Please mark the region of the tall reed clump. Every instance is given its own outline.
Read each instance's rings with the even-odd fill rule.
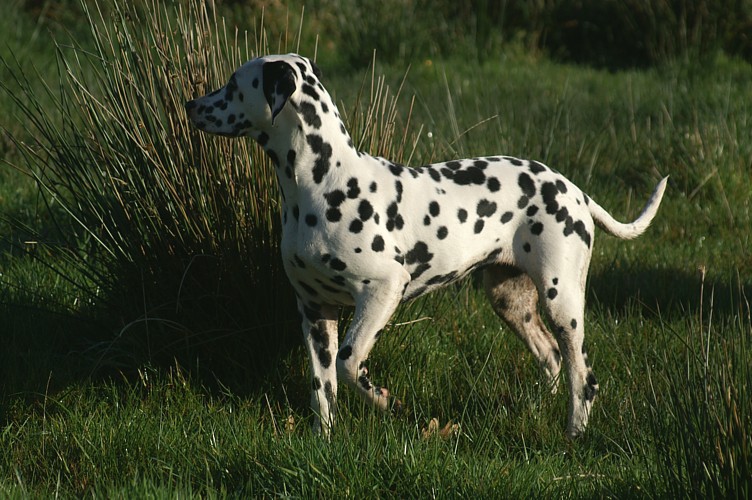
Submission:
[[[236,379],[240,364],[253,376],[264,372],[297,341],[298,330],[293,295],[279,260],[279,202],[273,169],[253,141],[210,137],[191,128],[183,108],[184,101],[222,86],[239,64],[267,50],[263,28],[253,38],[226,27],[212,1],[190,0],[171,7],[154,0],[113,3],[105,14],[96,3],[81,2],[93,37],[90,43],[57,46],[60,84],[47,90],[55,106],[40,106],[27,76],[16,70],[14,85],[22,90],[16,99],[30,140],[15,139],[27,164],[17,166],[34,177],[55,218],[61,240],[38,254],[65,278],[75,283],[94,307],[121,322],[116,343],[109,339],[94,348],[105,365],[138,364],[145,360],[170,362],[177,354],[190,362],[201,354],[202,367],[217,359],[209,371],[220,374],[228,368]],[[352,121],[373,115],[372,109],[392,109],[359,131],[362,137],[377,135],[379,143],[390,143],[394,128],[383,124],[396,121],[395,99],[383,85],[372,90],[364,112],[358,106],[350,113]]]
[[[646,402],[651,412],[649,427],[658,457],[657,469],[661,482],[671,497],[748,498],[752,493],[752,370],[749,359],[749,349],[752,345],[752,320],[750,316],[750,304],[741,292],[738,314],[722,320],[720,324],[714,323],[712,316],[713,296],[711,292],[709,301],[703,296],[710,306],[705,319],[701,308],[699,324],[688,324],[686,338],[679,339],[684,347],[672,351],[667,348],[664,352],[662,367],[651,369],[651,395]]]

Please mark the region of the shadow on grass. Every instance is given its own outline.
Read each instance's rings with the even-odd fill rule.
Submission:
[[[99,304],[93,303],[74,313],[61,306],[60,301],[44,297],[44,291],[15,287],[6,281],[0,288],[0,315],[4,323],[0,337],[0,421],[10,400],[38,401],[78,383],[109,381],[114,383],[139,384],[146,369],[167,370],[179,367],[192,382],[217,395],[227,391],[241,395],[256,395],[271,390],[282,401],[297,394],[282,394],[280,381],[297,357],[289,355],[301,344],[293,293],[287,280],[267,284],[252,280],[253,270],[240,267],[236,259],[223,260],[212,256],[199,256],[189,260],[176,259],[164,263],[158,275],[144,276],[134,271],[113,279],[114,291]],[[307,404],[307,378],[300,377],[301,406]]]
[[[118,281],[122,287],[113,301],[119,307],[93,308],[84,314],[61,313],[42,305],[38,297],[20,296],[11,302],[0,300],[4,334],[0,338],[0,420],[4,420],[6,402],[18,398],[32,402],[81,382],[107,380],[132,384],[140,383],[144,367],[166,370],[179,366],[191,380],[217,396],[228,390],[239,396],[256,396],[266,393],[297,408],[308,407],[308,389],[305,364],[292,290],[287,282],[249,284],[243,282],[250,269],[238,270],[217,258],[205,256],[188,262],[177,261],[163,265],[162,276],[152,276],[148,281],[132,273]],[[615,316],[626,316],[639,311],[644,317],[670,320],[696,313],[700,307],[701,278],[698,273],[672,269],[604,269],[593,274],[589,279],[588,300]],[[752,296],[751,284],[705,278],[705,307],[709,309],[709,298],[712,291],[714,315],[744,314],[747,307],[744,297]]]
[[[712,309],[715,315],[728,316],[742,313],[747,314],[749,306],[747,302],[752,296],[752,282],[739,276],[731,276],[726,279],[716,276],[707,276],[703,278],[698,270],[631,268],[612,268],[593,271],[589,277],[587,297],[589,303],[595,303],[615,316],[631,315],[637,308],[643,316],[668,320],[683,318],[700,310],[701,302],[706,311],[710,310],[712,297]]]

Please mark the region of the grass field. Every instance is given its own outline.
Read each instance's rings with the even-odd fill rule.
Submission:
[[[154,22],[119,21],[116,15],[93,16],[93,24],[127,36],[128,43],[110,48],[91,33],[84,15],[61,19],[80,47],[67,41],[56,48],[49,37],[68,40],[60,27],[38,24],[35,13],[18,9],[0,20],[2,67],[0,167],[0,496],[14,498],[62,496],[137,497],[229,496],[352,497],[749,497],[752,493],[752,324],[749,299],[752,295],[752,66],[721,55],[705,64],[675,63],[651,69],[610,72],[558,63],[513,45],[480,63],[455,54],[351,70],[322,39],[317,50],[310,32],[302,37],[300,51],[309,56],[319,49],[325,81],[362,148],[416,165],[457,157],[502,154],[538,159],[566,175],[621,220],[635,218],[658,178],[672,176],[657,220],[643,237],[626,243],[597,232],[587,296],[587,344],[601,388],[586,436],[573,443],[565,439],[566,393],[550,395],[530,354],[496,318],[474,279],[401,307],[370,356],[369,372],[403,400],[407,410],[397,418],[374,413],[349,391],[341,390],[338,426],[329,443],[311,434],[307,365],[288,288],[276,258],[276,201],[271,171],[252,145],[194,136],[176,106],[198,91],[187,74],[202,67],[187,65],[178,50],[165,58],[174,70],[165,78],[138,65],[160,41]],[[236,54],[216,52],[205,67],[209,88],[223,80]],[[252,34],[249,46],[294,48],[297,40],[269,33],[267,40]],[[119,86],[106,82],[113,67],[132,77]],[[178,38],[192,27],[176,23],[159,29]],[[104,107],[76,102],[88,90]],[[220,29],[221,24],[195,22],[197,31]]]

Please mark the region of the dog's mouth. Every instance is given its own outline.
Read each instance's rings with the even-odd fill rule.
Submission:
[[[184,107],[191,122],[196,128],[204,132],[214,135],[234,138],[240,136],[239,131],[231,130],[226,130],[216,125],[213,117],[206,117],[198,112],[200,108],[199,103],[200,99],[197,99],[185,102]]]

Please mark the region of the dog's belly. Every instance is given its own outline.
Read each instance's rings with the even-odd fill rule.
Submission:
[[[454,252],[433,255],[429,261],[409,264],[404,265],[411,276],[411,280],[406,288],[403,300],[409,300],[417,297],[462,279],[475,270],[494,263],[510,263],[514,261],[511,249],[511,241],[506,241],[501,238],[495,238],[485,242],[476,242],[475,248],[461,248],[462,242],[458,241]]]

